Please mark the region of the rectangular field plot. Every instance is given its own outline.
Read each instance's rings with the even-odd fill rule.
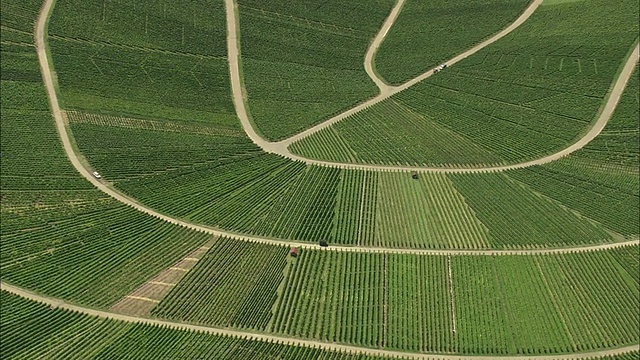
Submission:
[[[223,238],[217,240],[209,251],[171,292],[152,310],[152,314],[172,319],[216,326],[258,329],[263,330],[271,318],[271,310],[277,295],[276,290],[282,281],[287,259],[288,248],[242,242]]]
[[[565,208],[560,204],[533,191],[528,187],[514,180],[503,174],[470,174],[448,175],[454,185],[488,230],[490,243],[497,248],[510,248],[522,246],[534,246],[539,247],[562,246],[584,242],[597,243],[610,241],[611,237],[603,228]]]
[[[630,256],[638,251],[637,245],[628,248],[597,252],[546,256],[425,256],[304,250],[294,262],[286,275],[268,330],[292,336],[368,346],[415,351],[495,355],[562,353],[623,346],[639,341],[635,325],[638,321],[637,303],[639,298],[637,277],[631,273],[637,265],[637,260]]]
[[[387,247],[484,248],[488,246],[488,230],[478,219],[463,197],[454,187],[452,182],[446,176],[438,174],[420,174],[419,179],[414,179],[407,173],[379,173],[378,178],[378,189],[376,211],[376,242],[368,245]]]

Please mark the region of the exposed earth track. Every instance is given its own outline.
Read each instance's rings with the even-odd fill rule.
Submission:
[[[296,346],[319,348],[325,350],[364,354],[375,356],[386,356],[394,358],[417,359],[464,360],[498,359],[505,360],[523,360],[582,359],[622,354],[640,350],[640,345],[635,345],[619,348],[582,353],[536,356],[470,356],[456,355],[422,354],[398,351],[384,350],[318,341],[243,331],[239,331],[187,324],[163,320],[131,316],[69,304],[62,300],[50,297],[42,296],[18,287],[2,282],[0,285],[0,289],[33,301],[39,302],[54,308],[66,310],[106,319],[118,320],[131,323],[144,324],[179,330],[192,330],[216,335],[238,337],[257,341],[272,342]]]
[[[365,57],[365,71],[381,90],[380,94],[336,116],[284,140],[276,142],[270,142],[261,137],[255,130],[246,110],[245,93],[240,74],[240,46],[237,35],[239,27],[236,4],[234,0],[225,0],[226,6],[228,42],[228,59],[230,66],[232,92],[236,112],[246,133],[254,143],[267,152],[277,154],[295,160],[314,165],[348,169],[357,169],[371,171],[396,171],[400,170],[424,172],[453,173],[475,173],[504,171],[546,164],[562,158],[582,148],[599,135],[610,119],[633,72],[639,56],[639,44],[634,48],[609,93],[604,106],[596,121],[584,136],[568,147],[551,155],[525,162],[500,166],[482,167],[461,167],[453,168],[362,164],[333,162],[306,158],[292,153],[288,148],[293,143],[311,135],[415,85],[433,75],[432,69],[399,86],[390,86],[378,77],[373,68],[373,58],[403,6],[405,0],[399,0],[396,4],[369,48]],[[507,35],[528,20],[538,7],[542,4],[543,0],[534,0],[524,12],[510,25],[490,38],[445,62],[450,66],[470,56]]]
[[[84,164],[76,150],[72,145],[65,118],[59,105],[55,84],[53,70],[50,65],[47,50],[45,33],[49,16],[55,0],[46,0],[39,16],[36,28],[36,48],[43,78],[58,132],[65,152],[71,163],[82,176],[97,188],[122,203],[132,207],[139,211],[170,223],[217,236],[230,237],[238,240],[276,245],[295,246],[306,249],[324,249],[317,244],[311,243],[302,243],[270,238],[240,234],[216,229],[175,218],[162,214],[140,203],[110,186],[105,182],[94,178],[92,171],[88,166]],[[601,250],[640,244],[640,238],[627,241],[595,245],[561,248],[485,250],[445,249],[399,249],[380,247],[343,246],[332,246],[328,249],[336,251],[390,253],[426,255],[526,255],[557,254]],[[229,26],[229,41],[236,43],[235,39],[236,35],[235,26]],[[239,71],[238,63],[230,60],[231,72]],[[234,0],[225,0],[228,6],[235,10]],[[246,120],[246,109],[242,106],[238,109],[239,115],[244,111]],[[238,87],[240,79],[232,77],[232,82],[237,81]],[[238,94],[234,93],[234,100]],[[477,169],[467,171],[479,171]]]

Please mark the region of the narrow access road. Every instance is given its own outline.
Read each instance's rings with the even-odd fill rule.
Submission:
[[[55,87],[53,71],[49,63],[45,38],[46,25],[55,0],[46,0],[38,19],[36,33],[36,46],[42,74],[58,132],[62,142],[64,151],[72,164],[81,175],[98,189],[107,194],[116,200],[141,212],[176,225],[217,236],[222,236],[244,241],[275,245],[294,246],[306,249],[324,249],[317,244],[296,242],[257,236],[252,236],[224,231],[189,222],[162,214],[144,205],[93,177],[92,171],[83,164],[71,143],[70,137],[59,104]],[[424,255],[526,255],[557,254],[601,250],[640,244],[640,239],[629,240],[629,241],[595,245],[564,248],[491,250],[487,249],[470,250],[400,249],[377,247],[345,246],[332,246],[328,249],[334,251],[363,252],[390,253]],[[239,72],[238,77],[232,80],[236,85],[240,86]],[[234,0],[225,0],[228,6],[234,6]],[[235,32],[230,28],[230,39],[234,39]],[[242,101],[235,98],[238,94],[234,92],[234,101]],[[237,62],[234,69],[239,70]],[[230,60],[230,64],[234,66],[234,62]],[[234,25],[229,27],[235,29]]]
[[[420,354],[398,351],[384,350],[318,341],[250,332],[231,330],[180,323],[164,320],[137,317],[84,307],[68,303],[59,299],[39,295],[16,286],[1,282],[0,289],[33,301],[40,302],[53,308],[66,310],[97,317],[133,323],[164,327],[177,330],[191,330],[208,333],[214,335],[238,337],[255,341],[270,342],[294,346],[319,348],[324,350],[356,353],[374,356],[384,356],[396,358],[417,359],[466,360],[498,359],[505,360],[525,360],[582,359],[622,354],[640,350],[640,345],[635,345],[619,348],[583,353],[537,356],[474,356],[427,354]]]
[[[341,163],[307,158],[291,153],[288,147],[294,143],[365,109],[389,98],[395,94],[411,87],[433,75],[432,69],[401,85],[393,86],[387,84],[375,74],[373,67],[373,59],[379,47],[401,11],[405,0],[398,0],[367,52],[365,59],[365,71],[380,89],[380,94],[330,119],[282,141],[270,142],[258,135],[247,115],[244,90],[240,77],[239,60],[239,44],[237,35],[238,27],[237,11],[234,0],[226,0],[228,36],[228,50],[233,98],[237,114],[245,131],[254,143],[267,152],[276,154],[308,164],[338,168],[374,171],[409,171],[447,173],[476,173],[505,171],[550,163],[581,149],[600,134],[610,119],[631,76],[638,61],[639,48],[637,45],[627,60],[623,69],[608,96],[603,110],[594,124],[585,135],[572,145],[556,153],[526,162],[500,166],[482,167],[460,167],[454,168]],[[534,0],[526,10],[510,25],[492,37],[447,61],[447,65],[452,65],[474,54],[507,35],[524,23],[541,4],[544,0]]]
[[[378,87],[381,95],[387,95],[393,93],[394,87],[383,81],[374,70],[374,57],[385,38],[388,32],[394,24],[404,5],[406,0],[398,0],[376,36],[370,45],[366,54],[364,63],[365,69],[368,75]]]

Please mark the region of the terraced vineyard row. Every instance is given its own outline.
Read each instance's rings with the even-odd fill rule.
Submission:
[[[391,0],[380,0],[364,3],[353,0],[342,1],[332,0],[319,3],[309,0],[287,3],[272,1],[240,0],[238,4],[241,42],[243,80],[247,90],[249,111],[257,128],[268,140],[278,140],[295,134],[376,94],[378,89],[363,70],[363,61],[368,46],[395,2]]]
[[[637,276],[630,274],[638,264],[633,255],[639,252],[635,246],[611,251],[551,256],[451,256],[422,256],[332,252],[306,250],[294,262],[286,277],[269,330],[286,335],[366,346],[429,352],[450,352],[470,354],[545,354],[583,351],[638,343],[636,325],[638,321],[637,303],[639,298]]]
[[[254,341],[241,338],[220,336],[185,330],[175,330],[157,326],[133,324],[112,320],[100,319],[63,310],[52,310],[47,306],[26,300],[3,291],[0,295],[2,320],[2,326],[0,330],[3,340],[0,356],[4,359],[46,358],[67,359],[108,359],[121,358],[150,359],[165,358],[230,360],[235,359],[261,359],[272,358],[298,360],[375,360],[384,358],[328,351],[318,349]]]
[[[637,36],[638,30],[637,18],[631,15],[639,10],[637,2],[625,0],[612,10],[605,0],[587,0],[549,6],[541,6],[526,23],[507,36],[472,56],[379,104],[335,124],[330,128],[302,140],[290,148],[295,154],[332,161],[352,161],[358,163],[429,165],[473,167],[497,163],[514,163],[544,156],[564,148],[576,140],[594,120],[608,90]],[[551,29],[550,23],[559,24]]]
[[[288,248],[271,246],[260,244],[249,244],[222,238],[217,240],[215,244],[180,283],[153,309],[152,314],[165,318],[224,327],[245,328],[264,330],[271,317],[271,309],[276,299],[276,291],[283,278],[283,273],[286,263]]]
[[[376,69],[389,83],[399,84],[423,73],[496,33],[518,17],[529,3],[525,0],[474,0],[461,3],[453,3],[445,0],[431,1],[408,0],[378,51],[375,60]]]

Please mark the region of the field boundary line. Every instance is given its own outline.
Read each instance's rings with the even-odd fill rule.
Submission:
[[[586,353],[580,353],[532,356],[497,356],[449,355],[405,352],[399,351],[377,349],[296,338],[218,328],[181,323],[164,320],[130,316],[71,304],[57,298],[42,296],[19,287],[8,284],[0,281],[0,289],[29,300],[41,303],[57,309],[71,311],[101,318],[154,326],[159,326],[176,330],[191,330],[216,335],[243,338],[250,340],[275,343],[293,346],[297,346],[349,353],[354,353],[377,356],[386,356],[392,358],[444,360],[487,360],[491,359],[512,360],[523,360],[582,359],[622,354],[640,350],[639,344],[619,348],[595,351]]]
[[[283,240],[235,233],[221,230],[193,223],[162,214],[144,205],[115,189],[106,183],[95,178],[92,174],[93,170],[83,163],[72,143],[58,100],[55,82],[55,75],[49,61],[46,40],[46,32],[48,20],[53,8],[54,0],[45,0],[37,22],[35,36],[37,54],[52,113],[63,148],[70,162],[78,172],[82,176],[99,190],[116,200],[141,212],[172,224],[177,225],[193,230],[221,237],[228,237],[236,240],[291,247],[295,246],[305,249],[324,249],[317,244]],[[640,245],[640,238],[627,241],[565,248],[484,250],[476,249],[472,250],[412,249],[352,246],[332,246],[327,249],[333,251],[385,253],[425,255],[527,255],[558,254],[604,250],[633,245]],[[236,86],[240,86],[238,57],[234,63],[231,55],[229,61],[231,67],[235,66],[235,76],[232,70],[232,82]],[[229,41],[235,42],[236,27],[228,23],[230,32]],[[234,102],[243,101],[241,93],[233,92]],[[234,0],[225,0],[227,6],[235,6]],[[244,112],[247,121],[246,110],[243,106],[237,109]],[[228,16],[235,11],[227,11]],[[236,15],[231,15],[234,20]]]

